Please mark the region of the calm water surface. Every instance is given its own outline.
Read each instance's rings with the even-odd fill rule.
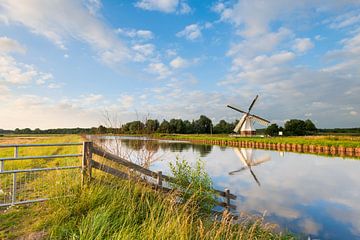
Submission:
[[[320,239],[360,239],[360,160],[284,152],[193,144],[185,142],[150,140],[145,138],[123,137],[102,137],[101,141],[109,150],[128,157],[134,162],[143,163],[143,159],[148,159],[150,169],[163,171],[166,175],[170,173],[169,162],[175,162],[177,158],[193,162],[201,158],[205,163],[205,167],[212,179],[217,189],[229,188],[231,192],[237,195],[237,200],[233,202],[237,205],[237,210],[260,215],[266,213],[266,220],[277,224],[283,229]]]

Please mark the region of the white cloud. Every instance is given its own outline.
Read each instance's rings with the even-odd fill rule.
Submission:
[[[152,39],[154,37],[152,32],[148,30],[138,30],[137,32],[137,36],[138,36],[144,39]]]
[[[177,37],[184,37],[189,40],[193,41],[201,37],[202,35],[201,31],[201,27],[197,24],[193,24],[186,26],[184,29],[176,34]]]
[[[89,11],[92,15],[96,15],[101,8],[102,6],[101,0],[85,0],[84,2]]]
[[[167,49],[166,51],[166,55],[169,57],[176,56],[177,55],[177,51],[173,49]]]
[[[247,0],[238,0],[233,4],[226,6],[220,2],[213,7],[214,11],[219,13],[221,21],[227,21],[233,23],[236,27],[240,28],[241,34],[244,37],[253,37],[262,35],[270,31],[270,26],[273,21],[286,20],[299,18],[300,20],[306,16],[309,16],[308,11],[319,12],[323,12],[343,9],[344,6],[358,5],[360,4],[358,0],[346,0],[342,1],[334,0],[324,0],[316,1],[310,0],[296,1],[292,1],[291,4],[286,0],[259,1]]]
[[[47,80],[53,76],[48,73],[38,72],[34,66],[22,63],[18,63],[13,57],[6,55],[0,55],[0,80],[6,82],[14,84],[27,84],[33,81],[43,81]]]
[[[89,95],[85,95],[81,96],[84,103],[87,104],[92,104],[97,102],[103,99],[103,96],[100,94],[87,94]]]
[[[214,25],[210,22],[206,22],[204,25],[204,28],[207,29],[214,27],[212,26]]]
[[[154,38],[154,34],[151,31],[147,30],[143,30],[129,29],[125,29],[119,28],[115,31],[118,33],[125,36],[132,38],[139,38],[145,40],[149,40]]]
[[[125,95],[123,95],[117,100],[119,101],[122,108],[128,109],[132,107],[134,103],[134,98],[133,96],[124,94]]]
[[[348,20],[344,25],[350,30],[345,33],[347,38],[339,42],[343,48],[327,53],[326,62],[323,69],[318,69],[292,63],[295,58],[315,47],[310,38],[300,38],[295,34],[299,28],[302,32],[305,26],[308,30],[309,24],[299,26],[297,22],[308,23],[314,15],[309,15],[308,11],[315,11],[319,15],[325,12],[331,16],[346,11],[351,4],[360,5],[359,1],[337,1],[333,0],[316,2],[307,0],[299,1],[289,4],[285,0],[263,1],[240,0],[242,1],[221,1],[213,6],[212,10],[219,13],[221,20],[234,24],[235,33],[239,35],[238,43],[234,40],[226,55],[233,61],[228,73],[219,83],[222,87],[226,87],[229,94],[231,93],[242,96],[259,94],[267,100],[267,109],[272,109],[270,118],[274,119],[297,118],[303,118],[305,114],[312,113],[312,119],[324,125],[335,126],[351,126],[355,124],[348,111],[339,118],[334,117],[330,125],[327,116],[339,116],[335,111],[342,106],[360,102],[356,89],[352,91],[358,84],[358,77],[360,73],[360,33],[358,25],[351,26]],[[300,110],[295,114],[292,109],[297,106],[307,106],[304,110]],[[321,105],[309,105],[310,101],[323,103]],[[326,36],[317,36],[315,40],[324,40]],[[321,88],[320,92],[314,87],[314,83]],[[355,19],[349,16],[348,17],[353,24]],[[337,99],[328,96],[340,95]]]
[[[0,83],[0,94],[1,92],[0,99],[1,99],[10,92],[10,89],[6,86]]]
[[[53,79],[53,75],[49,73],[45,74],[43,74],[36,80],[36,84],[41,85],[45,84],[48,81]]]
[[[48,86],[49,89],[57,89],[62,87],[64,85],[61,84],[52,82],[52,84],[51,82]]]
[[[241,34],[246,37],[253,37],[261,35],[267,33],[269,30],[269,23],[273,20],[283,11],[289,10],[294,8],[300,3],[295,2],[291,4],[287,4],[287,2],[283,0],[271,1],[256,1],[244,0],[238,2],[232,6],[226,8],[223,4],[217,4],[213,9],[220,14],[223,21],[228,21],[234,24],[239,27],[242,27]]]
[[[175,11],[178,5],[179,1],[177,0],[141,0],[135,4],[135,6],[146,10],[154,10],[170,13]]]
[[[132,49],[136,52],[134,59],[135,61],[142,62],[150,59],[148,58],[153,55],[155,50],[155,46],[152,44],[137,44],[133,46],[132,45]]]
[[[222,13],[225,9],[226,7],[224,3],[223,2],[219,2],[215,4],[214,4],[211,9],[213,11],[217,13]]]
[[[227,53],[228,56],[234,56],[239,55],[244,56],[253,56],[259,53],[268,52],[273,51],[279,44],[293,36],[293,32],[286,28],[280,27],[277,32],[272,32],[264,34],[258,37],[254,37],[246,38],[238,43],[232,45]]]
[[[300,53],[304,53],[313,48],[314,46],[314,45],[310,39],[311,38],[298,38],[296,39],[295,39],[293,47],[294,50]]]
[[[245,57],[245,58],[240,56],[236,58],[234,58],[232,66],[232,70],[235,71],[241,70],[240,75],[245,75],[249,77],[249,73],[253,78],[258,74],[263,75],[263,73],[271,73],[273,68],[286,63],[294,59],[296,54],[287,51],[283,51],[269,56],[267,55],[260,55],[255,57],[251,59]],[[259,76],[255,78],[259,78]]]
[[[356,116],[358,115],[358,112],[354,111],[350,111],[349,113],[351,114],[349,115]]]
[[[188,65],[188,61],[178,56],[179,57],[174,58],[170,63],[171,67],[176,68],[174,69],[182,68],[186,67]]]
[[[20,97],[19,97],[14,101],[14,105],[18,108],[23,108],[21,109],[28,108],[32,108],[47,105],[45,104],[49,103],[49,99],[46,97],[39,96],[35,95],[24,95]]]
[[[316,35],[315,38],[316,41],[318,41],[325,40],[323,39],[325,38],[320,35]]]
[[[26,52],[26,48],[19,43],[15,40],[9,38],[5,36],[6,37],[0,37],[0,53],[6,53],[13,52],[24,53]]]
[[[330,20],[330,27],[335,29],[339,29],[348,27],[353,26],[358,23],[360,23],[360,18],[359,11],[351,11]]]
[[[158,11],[167,13],[171,13],[176,12],[182,14],[186,14],[190,12],[191,12],[191,7],[183,0],[141,0],[137,2],[136,1],[135,6],[142,9],[152,11]]]
[[[91,104],[91,108],[88,106],[83,108],[79,103],[83,103],[82,99],[73,99],[74,103],[71,101],[65,99],[59,100],[36,95],[29,95],[13,94],[8,96],[2,101],[0,101],[0,105],[3,114],[0,120],[0,125],[5,129],[24,128],[28,127],[33,128],[43,128],[76,127],[87,127],[96,126],[98,123],[100,118],[99,114],[100,110],[96,105]]]
[[[180,8],[179,13],[183,14],[187,14],[191,12],[191,8],[187,3],[183,1],[183,2],[180,3]]]
[[[67,39],[72,38],[85,42],[91,46],[98,55],[101,60],[107,64],[113,64],[128,58],[129,54],[128,50],[124,44],[118,40],[112,30],[108,27],[95,16],[91,14],[85,6],[79,1],[66,0],[62,1],[58,0],[54,1],[40,0],[16,1],[6,0],[0,4],[0,16],[5,17],[9,23],[21,24],[29,28],[31,32],[38,34],[47,38],[62,49],[66,49],[66,43]]]
[[[147,71],[150,73],[158,75],[158,79],[163,79],[171,75],[171,72],[167,66],[160,62],[156,63],[150,63],[147,68]]]

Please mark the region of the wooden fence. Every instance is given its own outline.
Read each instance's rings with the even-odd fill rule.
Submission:
[[[103,150],[100,147],[96,146],[91,142],[84,142],[83,149],[82,170],[83,174],[82,181],[85,182],[92,179],[92,168],[94,168],[117,177],[123,179],[131,179],[131,176],[129,174],[94,160],[92,156],[96,155],[118,164],[128,169],[139,173],[152,178],[156,181],[153,182],[145,181],[150,185],[156,189],[168,192],[173,190],[162,185],[165,182],[174,183],[175,179],[162,173],[162,171],[155,172],[143,167],[133,163],[123,158]],[[217,201],[217,205],[225,208],[226,209],[236,209],[235,205],[231,204],[231,200],[235,200],[236,196],[231,193],[229,189],[225,189],[224,191],[214,190],[215,194],[223,198],[224,202]]]

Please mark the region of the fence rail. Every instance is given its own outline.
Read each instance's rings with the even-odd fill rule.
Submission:
[[[58,158],[75,157],[79,157],[83,155],[81,154],[73,154],[61,155],[41,156],[27,156],[19,157],[19,148],[36,147],[41,147],[62,146],[79,146],[84,144],[82,143],[54,143],[52,144],[2,144],[1,143],[0,148],[14,148],[14,152],[13,157],[1,158],[0,159],[0,173],[5,171],[4,170],[4,165],[5,161],[18,160],[24,160],[41,159]]]
[[[175,183],[175,178],[164,174],[163,175],[161,171],[157,172],[152,171],[127,160],[121,157],[105,151],[89,142],[84,144],[84,151],[88,151],[88,155],[83,160],[83,168],[88,170],[87,171],[83,171],[85,175],[88,174],[88,176],[91,175],[91,167],[124,179],[128,179],[130,178],[129,174],[123,172],[106,165],[93,160],[92,155],[97,155],[132,170],[153,178],[156,179],[156,183],[155,187],[161,189],[165,191],[170,191],[172,190],[163,186],[163,181],[171,183]],[[228,188],[223,191],[219,190],[214,190],[215,194],[224,198],[225,198],[225,202],[218,202],[217,205],[227,208],[235,209],[237,207],[235,205],[231,204],[230,200],[236,200],[236,195],[232,194]]]
[[[146,182],[155,188],[167,192],[173,190],[163,185],[164,182],[173,183],[177,180],[173,177],[163,174],[162,171],[155,172],[136,164],[121,157],[105,151],[98,146],[94,146],[92,142],[85,142],[81,143],[65,143],[43,144],[10,144],[0,145],[0,148],[14,148],[14,157],[6,157],[0,158],[0,177],[6,174],[11,175],[12,185],[8,190],[10,191],[10,202],[0,202],[0,207],[37,202],[48,200],[48,198],[43,196],[33,199],[18,199],[17,196],[19,194],[17,174],[24,174],[42,172],[59,170],[80,169],[82,170],[82,183],[83,183],[92,179],[92,168],[97,169],[104,172],[123,179],[129,179],[133,176],[129,174],[94,160],[92,155],[97,155],[110,161],[149,177],[153,178],[154,182],[146,181]],[[63,166],[27,169],[4,170],[4,166],[6,161],[43,159],[66,158],[75,158],[77,157],[82,157],[82,162],[81,166]],[[34,147],[70,146],[79,146],[83,146],[82,152],[74,154],[60,154],[41,156],[19,156],[19,148]],[[227,189],[223,191],[214,189],[215,194],[224,198],[225,202],[217,202],[217,205],[221,206],[227,209],[234,209],[237,207],[229,202],[237,197]],[[2,191],[0,183],[0,193]]]
[[[84,144],[82,143],[55,143],[51,144],[6,144],[0,145],[0,149],[9,148],[13,148],[14,150],[13,157],[6,157],[0,158],[0,175],[4,180],[6,179],[9,181],[4,181],[0,182],[0,207],[4,207],[23,204],[46,201],[49,198],[42,196],[38,196],[31,199],[27,199],[23,200],[18,198],[21,193],[29,191],[25,185],[30,185],[30,182],[24,182],[23,178],[30,178],[26,176],[28,175],[23,176],[18,174],[33,174],[41,172],[60,170],[81,169],[81,165],[75,166],[63,166],[51,167],[37,168],[25,169],[5,170],[5,162],[8,161],[34,160],[39,159],[69,158],[74,158],[83,156],[83,153],[69,154],[57,154],[53,155],[33,156],[19,156],[19,148],[39,147],[74,146],[79,146]],[[4,182],[11,182],[11,187],[6,187]],[[5,176],[10,175],[8,178]],[[23,187],[24,189],[20,188]]]

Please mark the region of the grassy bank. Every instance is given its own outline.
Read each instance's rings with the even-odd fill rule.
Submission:
[[[98,176],[88,187],[81,187],[79,179],[79,172],[76,179],[61,174],[60,179],[54,180],[50,174],[40,181],[48,182],[47,189],[51,196],[69,196],[54,199],[43,203],[39,203],[26,206],[17,206],[4,210],[0,210],[0,239],[13,239],[30,236],[34,239],[288,239],[292,237],[274,233],[271,225],[262,224],[261,220],[247,218],[239,224],[234,224],[225,218],[221,221],[213,221],[208,217],[204,217],[190,200],[182,204],[177,204],[177,197],[176,193],[166,194],[155,191],[143,184],[115,179],[109,176]],[[81,141],[80,137],[75,135],[67,136],[58,136],[54,138],[12,139],[1,140],[0,144],[9,143],[35,143],[76,142]],[[25,154],[38,155],[60,153],[72,153],[79,149],[66,150],[60,147],[50,148],[34,148],[22,151],[32,151]],[[12,152],[0,150],[0,156],[8,156]],[[43,162],[43,166],[56,162]],[[31,163],[27,163],[26,167],[32,167]],[[80,160],[70,160],[75,162]]]
[[[157,134],[153,136],[157,138],[176,140],[206,140],[229,141],[243,141],[252,142],[282,144],[297,144],[308,145],[325,146],[332,147],[330,146],[341,147],[345,147],[360,148],[360,136],[310,136],[288,137],[230,137],[227,135],[216,135],[202,134],[198,135],[192,134],[187,135],[185,134]]]

